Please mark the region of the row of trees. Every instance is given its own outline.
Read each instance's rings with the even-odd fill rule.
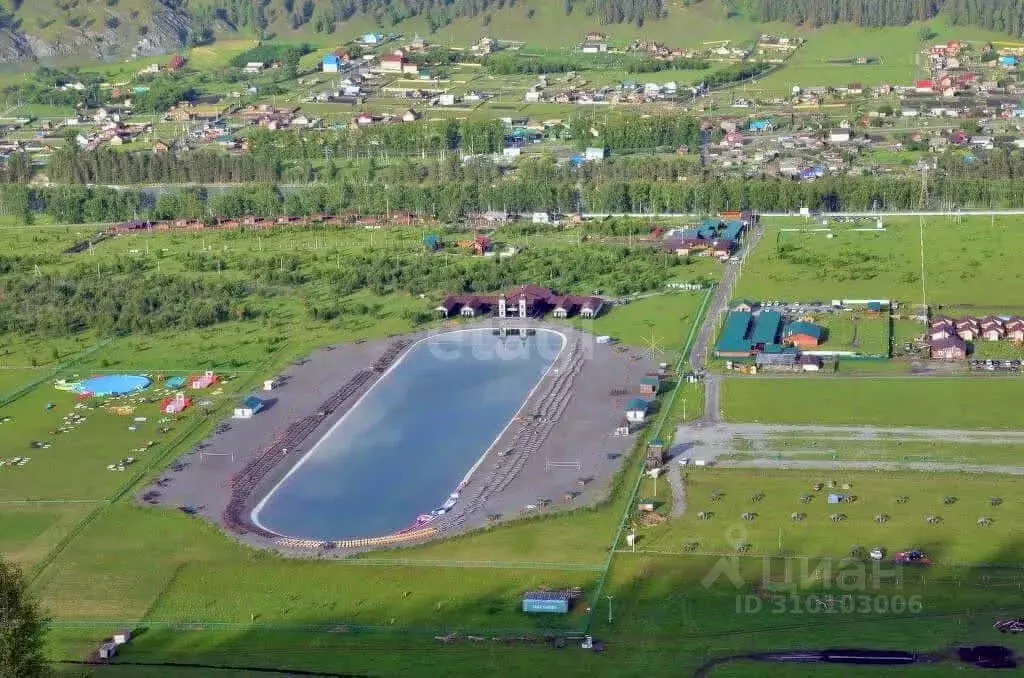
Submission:
[[[148,217],[157,219],[235,217],[253,214],[269,218],[284,215],[335,214],[349,210],[378,216],[404,209],[454,222],[471,212],[495,209],[526,213],[542,210],[562,212],[669,212],[698,213],[747,208],[765,212],[794,211],[802,207],[827,210],[915,209],[920,206],[921,181],[912,177],[828,177],[807,183],[782,179],[714,179],[703,181],[667,181],[655,179],[604,179],[592,182],[541,171],[489,182],[483,175],[434,183],[382,185],[376,182],[344,180],[283,191],[268,183],[220,190],[192,189],[163,192],[157,198],[139,191],[77,186],[28,187],[22,184],[0,185],[0,215],[15,216],[30,223],[40,213],[57,223],[79,223],[117,221]],[[966,207],[1024,208],[1024,182],[1012,179],[940,176],[929,179],[930,206],[951,205]]]
[[[234,155],[205,150],[192,151],[180,154],[167,153],[157,154],[146,152],[123,153],[103,148],[92,151],[83,151],[72,141],[54,151],[47,167],[47,175],[52,182],[63,183],[128,185],[142,183],[213,183],[274,182],[282,178],[282,163],[270,153]]]

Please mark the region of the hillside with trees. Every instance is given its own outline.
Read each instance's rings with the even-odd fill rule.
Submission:
[[[942,14],[954,25],[968,25],[1024,37],[1024,3],[1007,0],[723,0],[731,6],[760,21],[780,21],[817,27],[829,24],[848,23],[866,27],[901,26],[917,21],[925,21]]]

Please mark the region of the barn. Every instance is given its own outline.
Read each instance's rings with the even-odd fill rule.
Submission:
[[[625,414],[627,420],[631,423],[643,423],[646,419],[649,407],[649,403],[643,399],[637,398],[630,401],[627,405]]]

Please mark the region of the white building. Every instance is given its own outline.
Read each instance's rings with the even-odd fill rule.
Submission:
[[[628,422],[637,424],[642,423],[646,420],[649,404],[645,401],[639,398],[631,401],[627,406],[625,414]]]

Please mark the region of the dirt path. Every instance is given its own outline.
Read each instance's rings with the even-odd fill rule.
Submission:
[[[964,473],[991,473],[1007,475],[1024,475],[1024,466],[960,464],[933,462],[901,462],[869,461],[842,461],[778,459],[765,457],[757,459],[738,461],[719,461],[716,466],[727,468],[788,469],[868,470],[873,471],[893,471],[897,470],[910,471]]]
[[[683,516],[686,510],[686,498],[685,485],[682,476],[682,468],[677,464],[670,464],[667,469],[668,479],[673,495],[673,503],[671,513],[671,518],[677,518]]]

